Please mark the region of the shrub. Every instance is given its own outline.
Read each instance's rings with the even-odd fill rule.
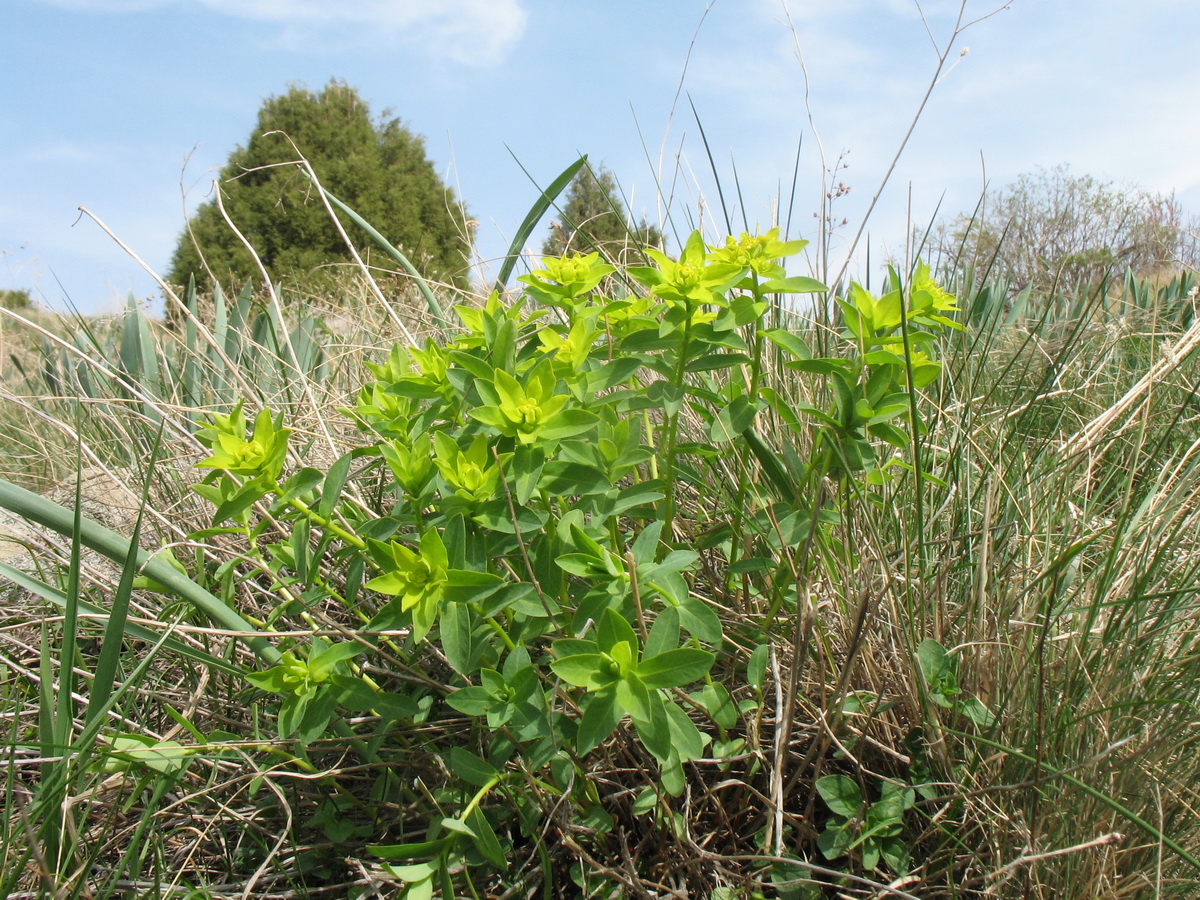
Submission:
[[[984,196],[974,215],[960,215],[935,236],[939,251],[952,265],[995,266],[1019,288],[1030,287],[1043,294],[1056,287],[1063,294],[1096,285],[1103,278],[1130,268],[1138,276],[1152,275],[1185,262],[1195,264],[1193,241],[1179,205],[1171,196],[1120,186],[1085,175],[1073,176],[1066,165],[1022,175],[1014,183]]]
[[[301,153],[326,189],[368,219],[430,277],[458,287],[466,286],[473,228],[452,190],[443,184],[425,154],[424,142],[394,118],[372,120],[368,106],[351,87],[333,81],[318,94],[294,86],[285,94],[267,99],[259,113],[258,122],[245,147],[236,148],[220,175],[223,204],[228,216],[249,241],[273,281],[286,280],[299,289],[321,291],[321,267],[351,263],[352,257],[320,198],[295,163]],[[235,294],[245,282],[262,277],[252,254],[225,222],[214,199],[199,206],[177,244],[166,280],[183,288],[193,276],[202,293],[212,293],[212,277]]]

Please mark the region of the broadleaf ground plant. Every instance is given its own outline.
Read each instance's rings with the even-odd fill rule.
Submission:
[[[845,512],[860,494],[879,503],[888,484],[922,470],[910,451],[923,428],[920,391],[938,378],[937,335],[957,326],[954,301],[919,266],[905,285],[897,272],[881,298],[857,285],[842,299],[842,356],[815,358],[798,334],[780,325],[791,297],[826,293],[815,279],[787,275],[783,263],[804,247],[771,231],[710,246],[696,232],[676,259],[650,247],[651,264],[623,270],[634,290],[608,296],[616,268],[594,254],[552,258],[526,277],[524,294],[459,308],[459,332],[421,347],[394,346],[346,412],[360,436],[328,470],[285,471],[290,429],[269,410],[214,415],[197,435],[212,451],[198,466],[211,472],[196,488],[214,510],[207,534],[239,535],[250,572],[290,615],[337,608],[343,638],[279,636],[280,662],[245,679],[274,714],[276,736],[311,764],[337,746],[355,747],[378,772],[364,826],[382,867],[413,897],[495,894],[501,884],[559,882],[563,872],[585,893],[605,893],[586,861],[611,856],[618,820],[632,816],[675,841],[696,840],[680,813],[695,792],[711,790],[733,771],[749,781],[768,778],[761,740],[764,655],[781,642],[814,576],[795,546],[852,562],[856,552],[841,539]],[[789,401],[789,383],[796,377],[818,382],[825,407]],[[749,805],[741,813],[765,850],[783,837]],[[627,878],[661,878],[671,854],[642,856]],[[351,466],[378,484],[375,504],[345,490]],[[903,809],[890,819],[883,855],[895,867],[903,824]],[[860,861],[867,877],[879,866],[880,845],[868,835]],[[766,419],[782,422],[776,447],[761,434]]]

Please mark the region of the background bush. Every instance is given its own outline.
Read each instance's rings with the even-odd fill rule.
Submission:
[[[353,261],[318,194],[298,166],[285,164],[305,157],[326,189],[360,213],[419,267],[426,278],[461,288],[467,285],[474,226],[451,188],[444,185],[425,153],[424,141],[386,113],[376,121],[354,88],[333,80],[318,94],[296,86],[264,103],[247,144],[234,150],[219,177],[224,211],[251,244],[273,281],[316,292],[322,288],[322,268]],[[214,199],[201,204],[178,241],[166,280],[182,288],[194,276],[202,293],[210,293],[214,279],[235,294],[246,281],[262,278],[252,255],[226,224]],[[351,237],[369,258],[371,250],[352,226]]]

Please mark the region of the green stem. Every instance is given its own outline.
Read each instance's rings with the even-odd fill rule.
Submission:
[[[669,418],[666,436],[666,446],[664,456],[664,530],[668,543],[672,543],[673,527],[676,505],[675,460],[678,431],[678,420],[682,405],[682,400]],[[690,302],[687,306],[687,311],[675,374],[672,383],[678,393],[682,390],[690,341],[692,320],[695,310]]]
[[[460,818],[465,821],[479,805],[487,794],[500,783],[501,779],[499,775],[489,779],[476,793],[463,812]]]
[[[749,484],[749,465],[743,465],[740,472],[732,522],[728,566],[732,567],[738,560],[740,546],[739,541],[740,531],[745,509],[745,500]],[[751,365],[748,397],[752,404],[757,402],[759,384],[761,373],[761,362],[763,342],[760,325],[760,319],[756,318],[752,324],[753,334],[753,355]],[[762,301],[757,273],[753,273],[753,297],[756,304]]]
[[[288,505],[303,515],[313,524],[334,535],[359,550],[366,550],[366,543],[360,538],[337,523],[322,516],[302,501],[296,498],[291,498],[286,501]]]

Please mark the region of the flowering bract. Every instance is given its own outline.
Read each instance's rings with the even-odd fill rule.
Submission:
[[[605,277],[617,270],[614,266],[600,261],[599,252],[585,255],[566,255],[558,258],[550,257],[542,259],[544,268],[527,275],[519,276],[518,280],[527,283],[538,298],[556,305],[562,305],[562,301],[572,301],[588,293],[598,286]]]
[[[500,478],[499,468],[491,461],[488,451],[488,442],[485,435],[476,435],[467,451],[462,451],[454,440],[442,431],[434,434],[435,457],[434,462],[447,483],[458,497],[469,502],[484,502],[495,494]]]
[[[807,245],[808,241],[779,241],[779,227],[775,227],[762,235],[751,235],[744,231],[737,239],[729,236],[721,248],[714,247],[709,259],[748,268],[763,278],[776,279],[785,277],[787,271],[776,260],[798,254]]]
[[[565,336],[551,327],[544,328],[537,334],[544,348],[552,353],[555,360],[566,365],[573,371],[578,370],[589,357],[598,332],[594,324],[593,318],[579,313],[575,318]]]
[[[689,238],[677,262],[655,248],[646,248],[645,253],[656,263],[657,267],[628,267],[628,274],[651,290],[652,294],[670,302],[689,305],[706,304],[725,306],[724,294],[741,280],[747,270],[746,266],[736,262],[721,261],[709,262],[704,241],[699,231],[695,231]]]
[[[386,546],[374,541],[375,548],[390,556],[390,568],[364,585],[369,589],[385,595],[397,597],[401,612],[411,612],[414,638],[418,640],[424,637],[436,620],[438,607],[447,583],[448,555],[440,534],[436,529],[428,529],[421,538],[419,554],[395,540]]]
[[[495,369],[491,384],[479,383],[480,393],[490,393],[494,402],[471,410],[471,417],[494,428],[505,437],[514,438],[521,444],[532,444],[542,440],[558,440],[580,434],[593,428],[598,420],[596,414],[580,409],[565,409],[569,399],[568,395],[556,392],[556,379],[548,362],[544,361],[532,369],[523,385],[503,369]]]
[[[264,475],[271,479],[279,478],[286,458],[289,429],[274,424],[269,410],[263,409],[256,419],[252,435],[248,439],[245,435],[245,420],[238,408],[231,416],[214,416],[211,427],[198,435],[203,441],[206,437],[213,452],[211,456],[198,463],[196,467],[216,469],[250,477]]]

